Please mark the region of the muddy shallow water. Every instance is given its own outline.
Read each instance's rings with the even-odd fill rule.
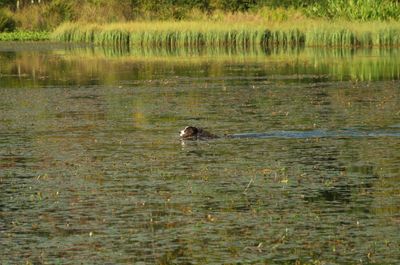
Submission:
[[[305,263],[326,264],[397,264],[400,257],[400,50],[302,50],[235,53],[231,51],[206,52],[121,51],[117,49],[40,44],[3,44],[0,49],[0,264],[7,264],[259,264]],[[222,138],[205,141],[179,141],[178,132],[186,125],[202,126],[219,135],[238,134],[246,137]]]

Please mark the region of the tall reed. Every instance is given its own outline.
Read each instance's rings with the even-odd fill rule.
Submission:
[[[234,47],[238,49],[246,49],[257,46],[265,47],[310,46],[348,47],[395,46],[400,46],[400,23],[368,22],[324,22],[312,20],[307,20],[300,23],[288,21],[276,24],[268,23],[229,23],[204,21],[142,22],[95,24],[67,23],[57,28],[52,35],[53,40],[69,42],[82,42],[98,44],[168,48],[209,46],[214,47]]]

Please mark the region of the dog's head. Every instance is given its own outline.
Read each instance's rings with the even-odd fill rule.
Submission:
[[[180,132],[180,137],[184,139],[195,138],[196,138],[199,132],[199,129],[195,127],[191,126],[187,126],[182,130]]]

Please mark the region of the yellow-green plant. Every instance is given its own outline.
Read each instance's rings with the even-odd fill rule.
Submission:
[[[380,46],[400,46],[400,23],[372,22],[326,22],[314,20],[290,21],[276,23],[264,22],[237,22],[227,23],[223,21],[157,21],[101,24],[70,23],[63,24],[53,32],[51,39],[68,42],[82,42],[100,44],[108,44],[130,46],[139,46],[172,48],[177,47],[200,47],[204,46],[221,47],[234,47],[240,49],[246,49],[250,47],[295,46],[363,47]]]
[[[16,31],[12,32],[4,32],[0,33],[0,41],[36,41],[49,40],[50,36],[51,35],[47,32],[41,32],[21,31]]]

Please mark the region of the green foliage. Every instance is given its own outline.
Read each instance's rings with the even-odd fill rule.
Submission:
[[[14,3],[17,1],[13,0],[0,0],[0,8],[3,7],[9,7],[16,4]]]
[[[315,0],[192,0],[178,0],[174,1],[170,0],[162,0],[158,1],[152,0],[132,0],[131,5],[136,15],[140,17],[144,15],[151,17],[157,17],[158,19],[179,18],[178,13],[184,16],[194,8],[207,13],[210,13],[216,10],[220,10],[228,12],[247,11],[253,8],[268,7],[273,8],[282,7],[286,8],[291,7],[304,7],[319,1]]]
[[[15,30],[16,24],[16,22],[15,21],[7,11],[3,9],[0,9],[0,32],[9,32]]]
[[[180,19],[187,17],[190,12],[193,8],[197,8],[207,13],[211,13],[217,10],[221,10],[227,12],[247,11],[251,10],[256,12],[259,8],[295,8],[301,10],[311,17],[317,17],[340,18],[351,20],[360,20],[364,21],[373,20],[388,20],[392,19],[396,20],[400,20],[400,5],[399,1],[389,0],[235,0],[198,0],[194,1],[184,0],[162,0],[158,1],[150,0],[131,0],[132,6],[137,18],[143,18],[143,16],[148,18],[167,19],[175,18]]]
[[[341,18],[349,20],[359,20],[363,21],[380,20],[400,20],[400,5],[398,1],[382,0],[326,0],[314,4],[305,9],[305,11],[308,15],[316,17]]]
[[[6,32],[0,33],[0,41],[36,41],[49,40],[51,35],[47,32],[40,32],[20,31],[16,31],[14,32]]]
[[[229,0],[213,0],[212,2],[212,6],[216,9],[220,9],[220,10],[233,12],[238,11],[246,11],[250,9],[251,7],[256,5],[257,1],[255,0],[239,0],[235,1]]]
[[[324,1],[316,0],[256,0],[257,7],[268,7],[275,8],[282,7],[287,8],[292,7],[297,8],[306,7],[313,4],[322,2]]]
[[[27,31],[48,31],[52,30],[64,22],[70,20],[74,18],[73,2],[69,2],[64,0],[55,0],[48,3],[34,4],[27,4],[14,13],[14,18],[18,23],[19,29]]]
[[[178,1],[164,0],[155,1],[153,0],[132,0],[131,4],[133,16],[136,19],[155,19],[160,20],[175,19],[179,20],[185,18],[189,14],[192,9],[198,9],[204,12],[208,12],[210,9],[210,4],[208,0],[197,0],[193,1],[187,0],[176,0]]]
[[[400,20],[400,1],[394,0],[156,0],[88,0],[84,1],[74,0],[45,0],[40,3],[36,1],[25,0],[20,2],[20,8],[9,15],[0,12],[0,30],[13,30],[16,24],[21,30],[43,30],[50,31],[65,22],[103,23],[150,20],[154,21],[187,20],[206,20],[223,21],[227,17],[235,21],[239,17],[246,17],[250,20],[257,20],[261,23],[266,22],[278,22],[306,16],[314,18],[327,18],[337,20],[377,21]],[[0,6],[6,6],[10,8],[16,8],[15,1],[0,0]]]
[[[73,6],[71,2],[70,1],[58,0],[54,0],[50,2],[50,5],[46,6],[46,12],[48,16],[54,15],[58,16],[61,21],[71,20],[69,19],[73,18]]]

